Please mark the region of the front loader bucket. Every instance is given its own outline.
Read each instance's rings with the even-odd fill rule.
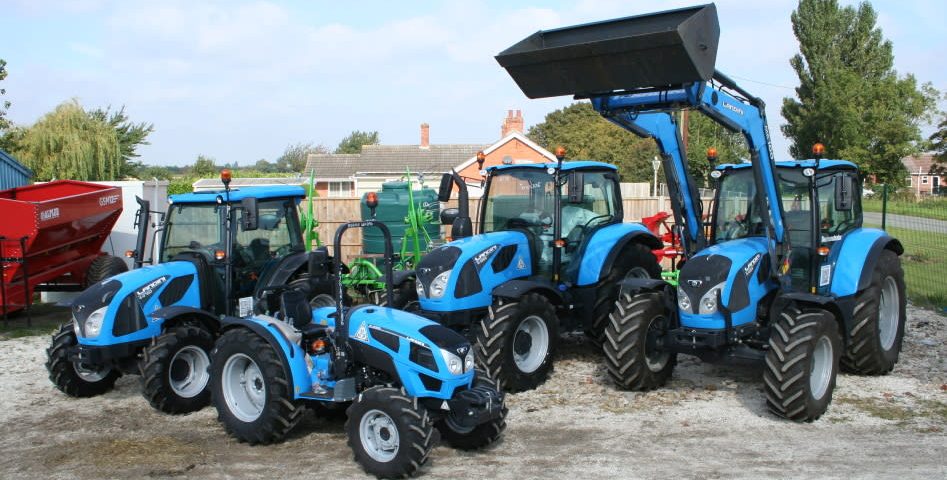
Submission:
[[[528,98],[538,98],[565,95],[586,96],[629,89],[666,86],[708,80],[713,76],[719,36],[719,28],[715,4],[705,5],[537,32],[500,53],[496,58],[499,64],[506,69]]]

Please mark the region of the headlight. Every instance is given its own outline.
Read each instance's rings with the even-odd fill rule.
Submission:
[[[102,326],[108,308],[107,306],[98,309],[91,313],[87,318],[84,325],[84,336],[87,338],[95,338],[100,334]]]
[[[424,298],[425,296],[424,286],[423,286],[422,282],[416,280],[415,285],[418,298]]]
[[[453,270],[448,270],[437,275],[431,283],[429,290],[430,298],[440,298],[444,296],[447,284]]]
[[[685,312],[691,312],[691,302],[688,296],[682,289],[678,288],[678,292],[677,296],[679,309]]]
[[[725,282],[721,282],[713,287],[706,293],[702,297],[699,304],[699,314],[711,314],[716,312],[718,307],[717,302],[717,294],[722,291],[725,285]]]
[[[451,374],[458,375],[462,374],[464,370],[463,367],[464,364],[462,359],[456,355],[444,349],[440,349],[440,350],[447,365],[448,370]]]
[[[474,369],[475,359],[474,351],[472,346],[468,352],[464,360],[464,371],[470,371]]]

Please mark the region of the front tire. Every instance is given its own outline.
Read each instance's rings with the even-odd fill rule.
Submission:
[[[213,348],[214,340],[213,335],[201,326],[193,324],[183,324],[169,329],[164,333],[152,340],[152,344],[143,350],[143,357],[140,363],[142,394],[156,410],[171,414],[182,414],[199,410],[209,404],[211,391],[207,388],[210,377],[210,361],[208,353]]]
[[[427,460],[434,445],[433,436],[434,429],[427,410],[419,404],[418,399],[410,396],[402,389],[381,386],[368,389],[361,393],[348,409],[348,418],[345,425],[349,444],[356,460],[366,472],[381,478],[402,478],[415,473]]]
[[[662,295],[658,293],[643,293],[635,295],[624,293],[615,304],[614,309],[609,316],[609,322],[604,334],[605,340],[603,346],[607,371],[609,375],[622,390],[647,391],[662,387],[669,379],[677,362],[677,354],[663,349],[663,340],[669,326],[669,317],[665,309]]]
[[[843,368],[854,373],[866,375],[883,375],[889,373],[894,367],[898,360],[904,334],[906,315],[906,302],[904,276],[899,257],[891,250],[883,250],[880,255],[869,286],[856,296],[850,339],[844,355],[841,360]]]
[[[543,383],[551,372],[559,335],[559,323],[554,309],[548,298],[536,293],[529,293],[517,300],[499,298],[490,306],[487,317],[474,327],[477,345],[478,360],[489,376],[497,381],[501,388],[511,392],[530,390]]]
[[[656,258],[649,248],[641,244],[633,244],[620,253],[614,264],[603,278],[598,289],[598,296],[593,307],[592,322],[584,333],[597,345],[603,345],[604,341],[605,330],[609,323],[609,317],[620,295],[620,282],[625,279],[632,278],[646,278],[659,279],[662,269]]]
[[[471,428],[464,428],[452,421],[448,416],[436,423],[436,427],[440,433],[443,440],[451,447],[462,450],[476,450],[489,446],[497,441],[506,427],[505,419],[509,411],[504,403],[499,417]],[[498,391],[497,384],[483,371],[477,368],[473,384],[473,388],[484,387]]]
[[[228,434],[240,441],[252,444],[267,444],[280,441],[294,428],[301,418],[304,408],[293,400],[291,389],[292,382],[272,346],[263,338],[244,328],[238,328],[225,332],[217,341],[211,356],[211,384],[212,400],[218,412],[218,419],[223,425]]]
[[[46,367],[49,373],[49,378],[58,389],[69,396],[78,397],[90,397],[100,395],[112,389],[114,384],[121,374],[116,370],[110,367],[87,365],[68,360],[68,350],[77,344],[77,340],[72,321],[62,324],[58,332],[52,336],[51,346],[47,350],[47,358]]]
[[[765,358],[764,381],[768,408],[776,415],[798,422],[811,422],[819,418],[827,410],[835,386],[842,346],[837,323],[833,315],[828,311],[816,308],[800,309],[790,305],[781,312],[773,325],[769,343],[770,349]]]

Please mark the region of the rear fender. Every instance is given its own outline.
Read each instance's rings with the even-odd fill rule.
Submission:
[[[202,324],[208,331],[215,333],[220,329],[220,322],[217,316],[203,309],[187,306],[180,305],[161,308],[153,312],[150,316],[155,321],[161,321],[163,330],[187,320],[196,320]]]
[[[598,229],[587,242],[580,254],[581,260],[576,285],[581,286],[586,286],[598,283],[609,270],[625,246],[634,243],[641,243],[652,249],[662,248],[664,244],[643,225],[639,223],[619,223]]]
[[[272,347],[283,366],[284,372],[291,377],[290,381],[293,385],[293,392],[294,398],[299,398],[300,394],[308,392],[311,388],[308,371],[305,359],[305,354],[299,344],[298,333],[291,327],[283,322],[272,317],[258,315],[244,318],[232,317],[225,317],[221,322],[221,328],[222,332],[237,328],[245,328],[260,336]]]
[[[841,247],[831,260],[833,266],[832,283],[829,291],[838,298],[853,295],[867,287],[871,281],[871,277],[880,254],[885,249],[890,250],[899,255],[904,251],[902,244],[882,230],[870,228],[860,228],[847,233],[842,241]]]

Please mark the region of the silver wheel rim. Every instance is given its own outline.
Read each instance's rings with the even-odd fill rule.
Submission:
[[[878,320],[879,332],[879,337],[882,349],[886,351],[890,350],[894,345],[897,334],[899,323],[899,292],[894,278],[889,276],[884,279],[882,286],[879,307],[879,316]]]
[[[640,267],[634,267],[627,271],[622,280],[633,279],[637,278],[640,279],[647,279],[651,277],[648,271],[644,268],[639,266]],[[623,295],[627,293],[630,293],[628,287],[621,286],[619,290],[619,295]]]
[[[359,433],[361,445],[371,458],[379,462],[384,463],[391,461],[398,453],[400,440],[397,427],[390,416],[381,410],[373,409],[364,414],[360,420]]]
[[[333,297],[328,294],[319,294],[310,301],[310,307],[315,308],[331,306],[335,306],[335,301]]]
[[[109,367],[104,367],[96,368],[77,362],[73,362],[73,368],[77,375],[85,382],[94,383],[103,380],[113,369]]]
[[[266,397],[266,387],[261,371],[255,362],[245,354],[239,353],[229,357],[225,363],[222,373],[222,393],[227,406],[231,413],[240,420],[246,422],[251,422],[257,419],[262,413]]]
[[[514,332],[513,342],[514,346],[513,356],[515,365],[522,373],[531,373],[537,370],[545,360],[549,347],[549,331],[542,318],[536,315],[530,315],[521,321]]]
[[[209,380],[210,376],[208,369],[210,363],[207,353],[198,346],[188,345],[181,349],[172,358],[168,370],[168,376],[169,384],[176,395],[185,398],[192,398],[203,392]]]
[[[656,373],[661,371],[667,364],[670,358],[670,352],[662,349],[650,349],[648,346],[648,342],[645,342],[645,361],[649,370]],[[663,316],[659,316],[652,319],[648,326],[648,331],[651,331],[660,320],[663,325],[664,318]]]
[[[832,369],[833,347],[828,337],[822,336],[817,341],[812,353],[812,362],[810,374],[810,390],[814,399],[819,400],[825,395],[831,380]]]

